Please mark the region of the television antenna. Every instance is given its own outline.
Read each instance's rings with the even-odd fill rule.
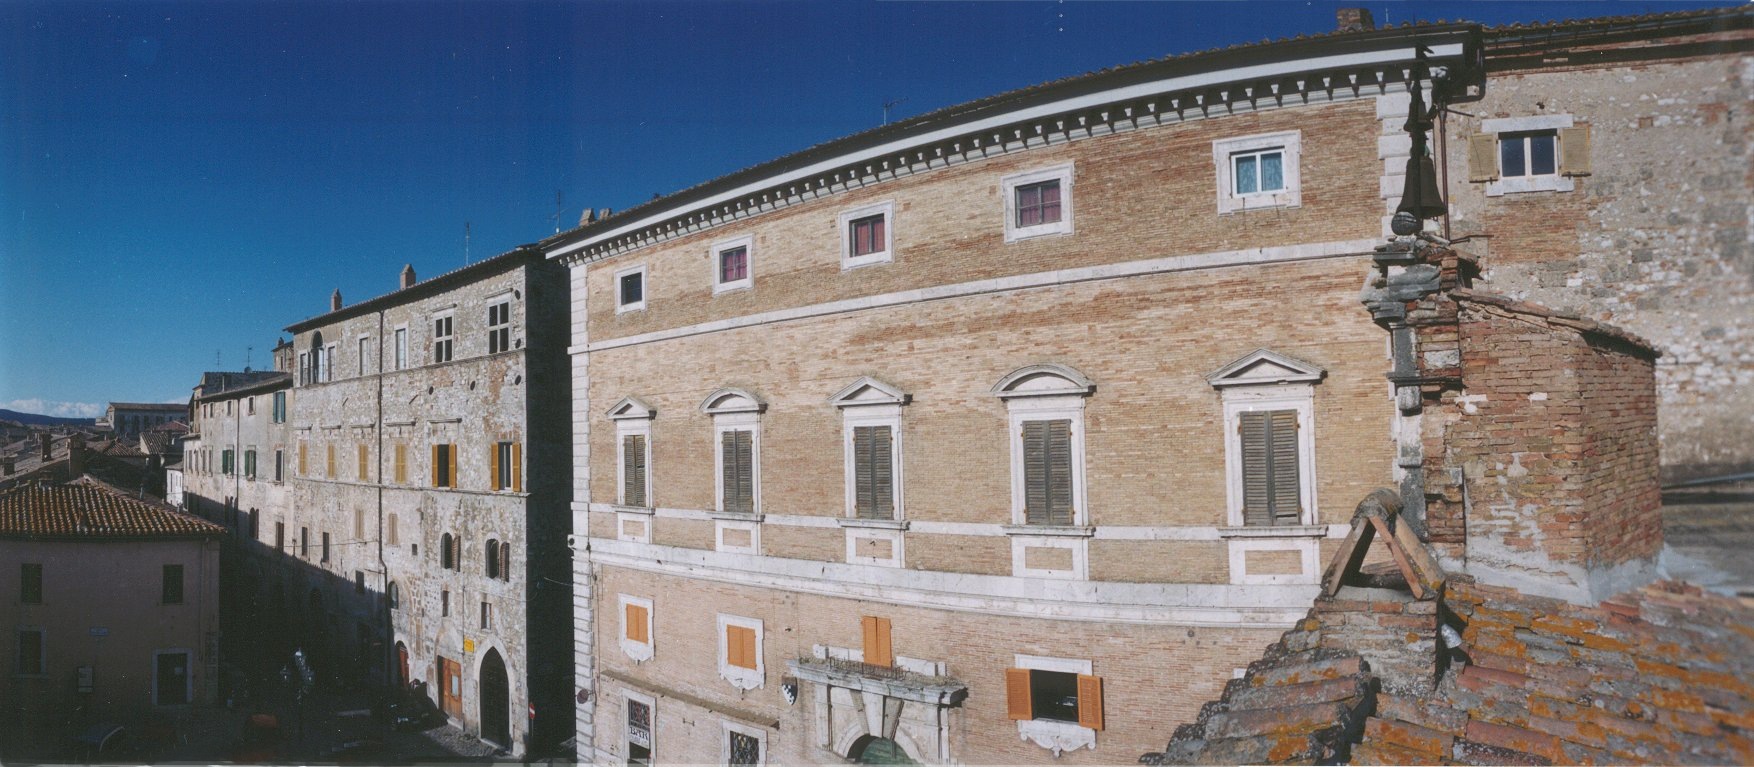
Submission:
[[[885,100],[882,105],[883,113],[883,124],[887,125],[889,121],[891,109],[907,101],[906,97],[898,99],[893,99]]]

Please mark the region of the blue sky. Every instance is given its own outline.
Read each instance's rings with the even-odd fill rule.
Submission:
[[[393,290],[404,262],[428,277],[463,264],[465,221],[477,259],[553,233],[556,191],[563,195],[562,226],[572,226],[585,206],[617,209],[880,123],[885,100],[899,118],[1027,85],[1174,53],[1331,30],[1338,4],[1307,2],[917,2],[751,3],[0,2],[0,407],[59,415],[95,415],[107,401],[181,401],[203,370],[265,367],[282,326],[323,311],[336,287],[350,303]],[[1710,4],[1676,2],[1460,3],[1370,3],[1379,23],[1464,18],[1490,23],[1671,11]]]

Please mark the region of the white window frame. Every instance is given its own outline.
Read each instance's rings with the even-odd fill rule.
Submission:
[[[1088,543],[1092,533],[1087,497],[1084,416],[1085,402],[1094,390],[1094,383],[1077,371],[1061,365],[1043,364],[1024,367],[1006,376],[991,391],[1006,403],[1011,457],[1012,524],[1004,528],[1011,541],[1013,576],[1078,580],[1088,580]],[[1022,432],[1025,422],[1067,420],[1070,424],[1073,518],[1071,526],[1028,524],[1026,507],[1026,486]],[[1029,548],[1061,548],[1071,550],[1072,568],[1065,570],[1027,567]]]
[[[839,224],[841,239],[841,267],[843,271],[874,264],[891,262],[893,258],[895,229],[894,202],[890,200],[845,211],[839,214]],[[885,235],[884,248],[880,251],[858,256],[853,256],[853,240],[850,227],[855,220],[882,215]]]
[[[1001,179],[1001,190],[1003,198],[1005,222],[1005,239],[1007,243],[1044,236],[1073,234],[1073,193],[1074,163],[1058,165],[1006,176]],[[1044,182],[1059,180],[1061,193],[1061,221],[1025,227],[1018,226],[1016,222],[1016,187]]]
[[[359,356],[359,377],[367,376],[371,372],[367,370],[369,336],[365,334],[361,334],[356,337]]]
[[[395,370],[407,369],[408,329],[406,323],[395,327],[393,331]]]
[[[1053,752],[1056,758],[1063,752],[1084,748],[1095,749],[1097,733],[1094,729],[1082,726],[1075,722],[1030,719],[1016,721],[1019,736]],[[1094,676],[1091,660],[1015,654],[1013,667],[1034,671],[1046,671]]]
[[[856,466],[854,443],[855,427],[886,426],[891,429],[891,490],[894,506],[891,520],[906,520],[902,491],[903,483],[901,410],[909,398],[897,388],[866,376],[844,388],[830,400],[841,411],[843,430],[843,464],[845,515],[848,519],[857,519]]]
[[[622,651],[631,659],[638,663],[650,660],[655,656],[655,635],[653,628],[655,622],[652,600],[624,594],[618,594],[618,601],[620,617],[620,628],[619,641]],[[628,638],[627,609],[629,605],[644,607],[646,612],[645,631],[648,641],[644,642],[637,642]]]
[[[1559,131],[1574,127],[1573,115],[1568,114],[1485,119],[1481,124],[1481,132],[1494,134],[1493,157],[1496,178],[1487,183],[1486,196],[1493,197],[1509,194],[1548,191],[1567,192],[1575,191],[1575,179],[1565,175],[1562,163],[1563,148],[1560,144]],[[1554,133],[1555,172],[1551,174],[1504,177],[1502,165],[1502,133],[1544,132],[1549,131]]]
[[[631,752],[631,741],[628,736],[628,702],[640,703],[648,708],[650,715],[648,735],[652,742],[647,747],[651,759],[650,764],[659,764],[656,760],[656,736],[658,729],[657,722],[658,712],[656,711],[655,698],[632,690],[623,688],[622,693],[624,704],[621,711],[620,724],[620,731],[623,750],[621,755],[625,763]]]
[[[620,269],[614,272],[611,290],[616,314],[645,310],[649,299],[650,284],[647,264],[641,263]],[[641,297],[639,301],[626,303],[622,302],[621,284],[623,277],[635,273],[639,273],[641,282]]]
[[[1313,386],[1309,384],[1285,384],[1279,385],[1229,387],[1222,390],[1225,443],[1227,501],[1226,522],[1233,527],[1243,527],[1243,484],[1240,435],[1238,429],[1241,413],[1259,411],[1296,410],[1298,422],[1300,525],[1315,525],[1316,489],[1314,479],[1314,462]]]
[[[712,276],[713,294],[717,295],[732,291],[752,289],[755,259],[754,237],[749,235],[745,235],[715,242],[709,250],[709,259],[713,272]],[[722,253],[740,247],[745,249],[745,275],[741,280],[721,281],[723,275],[719,258]]]
[[[723,732],[720,764],[731,765],[730,737],[733,732],[754,738],[758,741],[759,755],[756,765],[766,765],[768,757],[767,733],[765,729],[753,727],[736,723],[729,720],[721,720],[723,727]]]
[[[334,342],[327,344],[324,348],[323,358],[324,364],[324,382],[333,381],[336,374],[336,354],[338,350],[338,342]],[[229,411],[229,401],[228,403],[228,413]]]
[[[652,469],[652,424],[656,411],[639,399],[630,397],[620,401],[608,411],[608,417],[616,423],[616,442],[615,449],[617,470],[616,481],[616,506],[632,509],[650,510],[654,508]],[[625,495],[627,469],[623,445],[627,436],[645,436],[645,457],[646,471],[644,492],[646,504],[640,507],[628,506]]]
[[[713,434],[715,513],[726,514],[724,499],[722,434],[729,431],[752,431],[751,440],[752,516],[758,519],[762,516],[761,485],[761,444],[762,440],[761,417],[766,405],[750,393],[736,389],[719,389],[712,394],[702,403],[702,411],[713,417]],[[743,514],[735,512],[735,518],[744,518]]]
[[[719,675],[738,689],[747,690],[763,687],[765,670],[764,659],[764,639],[763,622],[759,619],[750,618],[722,613],[717,613],[717,654]],[[730,625],[753,629],[755,636],[755,656],[756,668],[752,670],[729,664],[728,656],[728,634],[727,629]]]
[[[430,356],[434,364],[443,364],[437,358],[436,349],[441,341],[449,341],[448,358],[442,362],[451,362],[457,360],[457,340],[458,336],[454,309],[447,309],[429,315],[427,325],[434,328],[434,333],[429,348],[433,352]],[[437,335],[437,321],[450,318],[448,329],[450,334],[443,336]]]
[[[1301,131],[1294,130],[1217,140],[1213,142],[1213,153],[1217,182],[1217,209],[1219,214],[1273,208],[1295,208],[1301,206]],[[1258,192],[1238,195],[1235,191],[1234,156],[1270,151],[1274,149],[1282,149],[1284,189],[1270,192]]]

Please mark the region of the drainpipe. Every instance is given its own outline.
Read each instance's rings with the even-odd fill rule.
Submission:
[[[374,428],[377,437],[376,464],[377,536],[376,547],[381,576],[380,582],[381,606],[378,612],[382,626],[384,673],[385,681],[391,680],[399,667],[395,659],[393,623],[390,609],[388,587],[390,581],[384,552],[385,530],[384,480],[383,475],[385,463],[384,456],[385,441],[382,402],[384,397],[384,359],[383,346],[385,323],[384,310],[378,310],[378,333],[376,347],[378,361]]]

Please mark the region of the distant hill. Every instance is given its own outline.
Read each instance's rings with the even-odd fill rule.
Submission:
[[[48,426],[93,426],[96,419],[90,418],[73,418],[55,417],[0,409],[0,420],[7,420],[27,425]]]

